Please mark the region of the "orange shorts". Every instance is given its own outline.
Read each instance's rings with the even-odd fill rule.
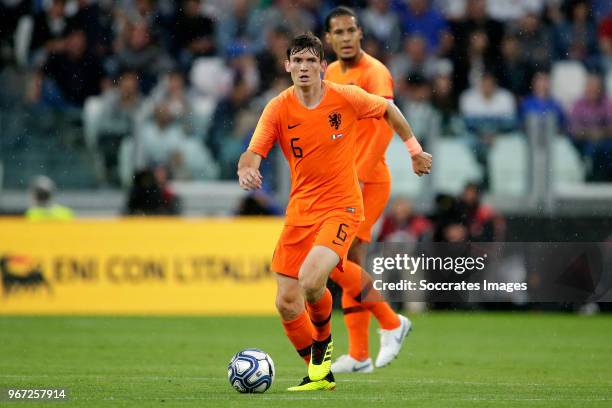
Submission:
[[[340,258],[339,266],[342,267],[352,242],[356,235],[360,222],[359,217],[346,215],[328,217],[315,225],[300,226],[285,225],[279,239],[273,256],[271,268],[275,272],[285,276],[297,279],[301,266],[311,249],[316,245],[328,247],[334,251]]]
[[[372,239],[372,230],[374,225],[383,213],[390,197],[391,189],[391,183],[387,182],[381,183],[365,183],[362,191],[363,199],[365,220],[360,225],[356,236],[362,241],[369,243]]]

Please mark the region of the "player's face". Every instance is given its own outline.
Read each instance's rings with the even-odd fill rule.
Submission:
[[[332,47],[339,59],[344,60],[351,60],[357,57],[361,49],[360,44],[362,37],[362,30],[358,26],[354,17],[346,15],[341,15],[331,19],[330,24],[330,29],[328,33],[326,33],[326,40]]]
[[[321,83],[321,75],[325,68],[326,64],[321,62],[320,58],[314,54],[312,50],[308,49],[303,50],[291,55],[289,60],[285,62],[286,71],[290,73],[293,82],[295,86],[306,87],[315,85]]]

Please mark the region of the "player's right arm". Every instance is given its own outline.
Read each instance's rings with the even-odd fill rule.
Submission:
[[[255,190],[261,188],[263,178],[259,170],[262,159],[265,159],[268,153],[278,138],[279,134],[279,114],[278,99],[275,98],[267,104],[259,120],[250,142],[248,148],[241,156],[239,160],[237,172],[239,179],[239,183],[240,187],[246,190]]]

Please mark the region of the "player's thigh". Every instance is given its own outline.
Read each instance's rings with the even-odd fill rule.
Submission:
[[[297,226],[285,225],[277,244],[274,253],[271,268],[274,273],[298,280],[299,270],[313,245],[316,235],[316,226]]]
[[[315,290],[324,287],[331,272],[338,264],[340,262],[340,258],[336,252],[325,246],[315,245],[309,252],[300,269],[299,276],[300,284],[304,290]]]
[[[391,184],[386,182],[382,183],[365,183],[362,191],[364,207],[364,213],[365,219],[361,224],[358,231],[357,236],[362,242],[369,243],[372,239],[372,233],[373,227],[384,212],[390,197],[391,191]]]
[[[352,243],[356,236],[361,220],[354,216],[347,215],[339,217],[332,217],[324,221],[319,229],[315,240],[314,245],[322,246],[330,249],[338,255],[338,266],[342,268]]]

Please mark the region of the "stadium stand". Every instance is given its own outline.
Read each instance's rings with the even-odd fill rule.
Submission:
[[[0,159],[4,165],[4,192],[15,198],[25,195],[31,177],[42,172],[54,180],[73,197],[101,189],[126,195],[135,171],[162,164],[169,169],[171,182],[196,182],[200,189],[234,180],[236,155],[247,144],[255,122],[265,103],[287,85],[283,64],[287,39],[307,28],[322,36],[322,16],[341,1],[317,0],[306,3],[274,2],[224,2],[213,0],[189,2],[189,9],[174,1],[20,1],[0,2],[0,15],[10,17],[0,35],[0,121],[4,133],[0,141]],[[508,89],[518,112],[529,93],[532,74],[544,70],[551,72],[551,101],[562,106],[564,116],[568,118],[574,102],[583,96],[589,72],[597,71],[605,81],[608,97],[612,92],[610,16],[595,4],[586,15],[575,12],[579,2],[565,0],[546,2],[537,0],[520,7],[496,0],[456,2],[436,1],[403,2],[393,0],[380,17],[370,2],[352,2],[362,19],[365,32],[364,49],[388,65],[396,74],[396,102],[417,128],[420,140],[440,155],[432,181],[404,176],[411,171],[397,152],[395,140],[387,153],[394,181],[394,194],[433,196],[438,191],[457,193],[468,180],[486,181],[486,170],[492,170],[490,188],[484,195],[495,201],[495,194],[523,194],[531,183],[530,161],[544,149],[552,148],[555,158],[550,163],[555,185],[582,185],[575,193],[587,191],[594,181],[612,182],[606,171],[594,172],[591,164],[578,151],[565,122],[560,119],[553,143],[532,145],[533,138],[507,137],[501,134],[525,131],[525,116],[502,124],[461,117],[458,100],[466,88],[478,92],[483,73],[493,73],[501,89]],[[180,128],[189,154],[144,155],[139,141],[145,117],[151,117],[155,103],[168,105],[171,125]],[[116,135],[108,130],[121,122],[104,118],[104,105],[117,91],[122,74],[137,71],[140,94],[133,118]],[[52,65],[54,59],[73,65],[76,58],[101,64],[101,80],[88,90],[66,86],[65,74],[84,75],[76,63],[69,72]],[[272,192],[283,203],[287,188],[282,166],[271,165]],[[162,91],[170,73],[178,73],[184,83],[184,95],[174,99]],[[474,151],[474,132],[488,134],[493,124],[497,133],[490,152]],[[71,45],[84,37],[86,45],[83,55],[71,52]],[[393,21],[393,31],[379,30],[378,20]],[[192,166],[185,172],[185,160],[205,161],[205,167]],[[545,112],[533,97],[529,106],[535,112]],[[204,213],[216,211],[213,207],[197,206]],[[535,211],[517,203],[515,210]],[[109,214],[121,209],[110,203]],[[441,128],[440,135],[432,134],[432,128]],[[607,157],[596,157],[596,162],[605,162]],[[612,139],[608,131],[602,139]]]

